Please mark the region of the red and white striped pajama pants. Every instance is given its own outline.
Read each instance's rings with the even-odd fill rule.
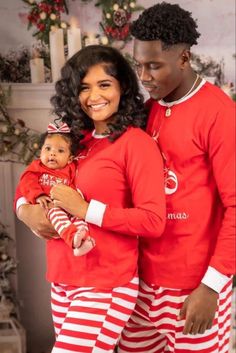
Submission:
[[[149,286],[141,281],[139,291],[136,307],[131,317],[123,330],[119,344],[118,353],[128,353],[132,352],[139,353],[162,353],[166,352],[183,353],[188,353],[192,352],[199,353],[228,353],[229,349],[230,324],[231,314],[231,305],[232,281],[230,280],[219,295],[218,307],[214,321],[213,327],[203,334],[193,335],[183,335],[184,320],[178,320],[177,317],[184,301],[188,294],[190,294],[191,290],[176,290],[153,286]]]
[[[52,353],[68,353],[72,352],[87,353],[112,353],[122,330],[129,318],[134,308],[138,293],[138,278],[134,277],[128,284],[121,287],[117,287],[110,290],[99,290],[95,288],[81,287],[75,287],[64,285],[52,284],[51,297],[52,309],[52,313],[56,335],[56,341]]]

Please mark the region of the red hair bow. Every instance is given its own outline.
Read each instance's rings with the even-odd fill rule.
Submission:
[[[49,123],[47,130],[48,133],[70,133],[70,129],[68,125],[65,123],[63,123],[59,126],[53,123]]]

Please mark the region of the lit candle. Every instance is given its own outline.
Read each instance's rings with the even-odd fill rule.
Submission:
[[[76,52],[80,50],[82,46],[81,41],[81,32],[77,22],[75,18],[73,16],[70,21],[70,27],[67,31],[67,35],[68,53],[68,58],[72,57]]]
[[[59,28],[52,30],[51,30],[49,34],[50,52],[51,67],[52,77],[52,81],[54,82],[58,80],[60,78],[61,74],[61,69],[65,62],[64,48],[64,44],[63,29],[57,29]]]
[[[32,57],[32,59],[30,59],[30,68],[31,78],[31,82],[36,84],[39,83],[44,83],[45,81],[44,65],[44,61],[42,58],[38,57],[39,55],[40,54],[36,51],[34,51]]]
[[[93,33],[89,33],[87,37],[85,39],[85,46],[94,45],[100,44],[99,43],[99,38],[96,38]]]

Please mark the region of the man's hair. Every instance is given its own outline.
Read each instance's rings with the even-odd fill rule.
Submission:
[[[136,21],[133,22],[131,26],[131,33],[136,39],[144,41],[160,40],[165,48],[175,44],[180,44],[184,43],[190,46],[197,44],[197,38],[201,35],[196,31],[197,25],[196,21],[192,19],[191,13],[181,8],[179,5],[162,2],[151,7],[143,11]]]

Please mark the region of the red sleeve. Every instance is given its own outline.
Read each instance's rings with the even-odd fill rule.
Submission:
[[[218,235],[215,249],[209,265],[226,275],[235,273],[235,250],[236,246],[235,241],[235,202],[236,198],[235,191],[235,128],[235,104],[227,104],[222,108],[211,127],[207,139],[210,163],[211,163],[219,194],[225,209],[222,224]]]
[[[102,227],[118,232],[128,234],[134,236],[160,236],[164,229],[166,216],[165,205],[166,204],[164,190],[163,163],[160,152],[155,142],[146,133],[140,132],[129,137],[128,143],[125,147],[126,176],[131,192],[133,204],[133,208],[116,208],[108,205],[105,211],[102,224]]]
[[[45,194],[45,192],[39,183],[39,178],[41,174],[40,168],[38,164],[38,161],[33,161],[26,169],[21,176],[18,187],[20,192],[30,203],[34,203],[36,202],[36,198],[43,194]]]
[[[20,200],[21,196],[22,198],[23,196],[20,190],[19,183],[18,185],[15,192],[13,204],[13,208],[15,212],[17,211],[16,208],[16,204],[19,198]]]

